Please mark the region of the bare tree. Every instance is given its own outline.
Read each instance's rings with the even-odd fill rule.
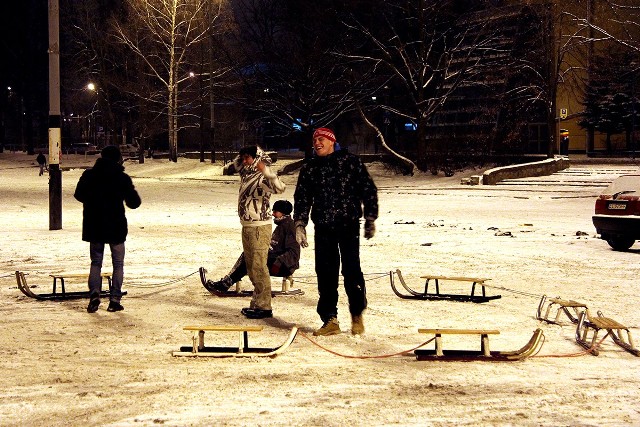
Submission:
[[[366,22],[355,17],[344,21],[352,33],[361,38],[363,48],[359,51],[343,52],[343,56],[350,60],[363,62],[380,73],[386,73],[397,89],[401,91],[403,101],[395,104],[383,104],[378,107],[417,125],[417,143],[416,158],[418,167],[423,170],[427,167],[430,148],[427,141],[426,132],[431,118],[461,86],[481,79],[481,75],[491,68],[494,58],[500,57],[500,45],[497,41],[499,35],[486,24],[487,20],[475,19],[470,15],[461,15],[455,12],[455,2],[444,0],[432,2],[418,0],[392,3],[382,2],[376,4],[378,19]],[[414,164],[403,157],[401,160],[410,171]],[[379,138],[384,139],[383,133],[376,129]],[[373,120],[366,118],[367,123],[372,124]],[[383,142],[383,146],[389,151],[389,146]],[[368,110],[362,110],[366,116]]]
[[[140,58],[147,71],[165,89],[165,108],[162,113],[166,114],[169,143],[169,160],[177,162],[179,105],[180,85],[196,76],[189,68],[189,56],[197,45],[205,41],[227,6],[225,0],[208,1],[204,0],[148,0],[143,2],[135,0],[126,0],[128,19],[123,22],[114,19],[113,24],[118,41],[125,45]]]
[[[239,30],[238,49],[246,65],[238,67],[247,90],[244,101],[247,106],[247,114],[253,114],[255,118],[271,121],[273,130],[283,136],[298,135],[302,138],[297,142],[310,141],[310,132],[313,127],[333,124],[347,113],[355,111],[355,100],[361,95],[359,91],[362,85],[354,81],[351,71],[344,61],[332,54],[342,37],[336,6],[344,2],[336,1],[319,2],[308,0],[294,2],[283,0],[239,0],[234,10]],[[301,145],[310,155],[310,144]]]

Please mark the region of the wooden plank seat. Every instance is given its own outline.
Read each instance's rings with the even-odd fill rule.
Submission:
[[[90,294],[88,290],[84,291],[75,291],[67,292],[65,285],[65,279],[82,279],[87,281],[89,274],[65,273],[58,273],[50,275],[53,279],[52,293],[35,293],[27,283],[25,272],[15,271],[16,277],[19,290],[27,296],[35,299],[48,300],[63,300],[89,298]],[[103,290],[100,297],[108,298],[110,294],[111,284],[111,273],[102,273],[101,276],[107,279],[109,286],[109,290]],[[60,279],[60,292],[58,292],[57,283]],[[126,296],[126,290],[121,293]]]
[[[282,277],[282,286],[281,290],[272,290],[272,297],[279,296],[283,296],[304,295],[304,290],[292,288],[294,281],[293,275],[289,275],[291,276]],[[235,283],[235,289],[231,289],[223,294],[216,294],[217,296],[228,297],[243,297],[252,296],[253,292],[252,290],[242,290],[242,282],[241,280]]]
[[[596,348],[598,336],[600,330],[606,330],[607,334],[603,337],[611,336],[614,342],[628,352],[636,356],[640,356],[640,350],[635,348],[632,336],[629,328],[615,320],[603,316],[601,311],[597,311],[597,316],[590,316],[589,309],[585,309],[579,316],[575,337],[578,344],[587,349],[595,356],[599,356],[599,349]]]
[[[543,334],[541,329],[535,330],[532,337],[527,344],[520,349],[515,351],[491,351],[489,344],[489,335],[497,335],[501,332],[497,330],[471,329],[419,329],[418,332],[435,336],[435,349],[419,349],[415,350],[417,360],[440,360],[463,361],[481,360],[494,361],[511,361],[520,360],[530,356],[538,351],[542,343]],[[442,335],[473,335],[480,336],[480,350],[444,350],[442,342]]]
[[[413,289],[408,286],[405,281],[400,270],[398,269],[394,272],[390,272],[390,280],[392,289],[397,296],[404,299],[437,300],[446,300],[468,302],[482,303],[501,298],[501,295],[488,296],[486,293],[485,282],[492,279],[485,278],[453,276],[431,275],[420,276],[421,279],[425,279],[424,291],[420,292]],[[440,293],[440,281],[454,281],[471,283],[471,287],[470,294],[462,294]],[[395,284],[394,276],[397,276],[398,280],[407,293],[403,293],[399,291]],[[435,293],[429,293],[429,282],[433,280],[435,287]],[[481,294],[476,294],[476,288],[477,284],[481,289]]]
[[[270,348],[258,348],[249,346],[248,337],[248,332],[259,332],[263,330],[263,326],[223,325],[208,325],[204,326],[185,326],[183,330],[192,332],[192,345],[180,347],[180,351],[174,351],[172,356],[190,356],[194,357],[198,356],[215,357],[274,357],[286,350],[296,337],[298,328],[294,326],[290,332],[286,341],[281,346]],[[220,346],[206,346],[204,341],[205,331],[216,332],[237,332],[239,335],[238,347]]]
[[[82,280],[87,281],[89,277],[89,274],[81,273],[57,273],[48,275],[53,278],[53,294],[56,294],[57,285],[57,281],[60,280],[60,285],[61,293],[63,297],[66,295],[65,284],[65,280]],[[101,273],[101,278],[106,278],[108,283],[109,291],[112,287],[112,273]]]
[[[556,298],[547,298],[547,296],[543,295],[538,306],[536,318],[539,320],[554,324],[561,324],[559,320],[562,313],[566,315],[572,323],[577,324],[579,319],[580,313],[588,307],[584,304],[573,300],[565,300],[558,297]],[[554,319],[549,318],[551,311],[557,305],[557,311]]]

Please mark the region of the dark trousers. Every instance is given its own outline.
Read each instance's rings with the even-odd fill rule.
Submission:
[[[113,268],[112,275],[112,286],[110,292],[110,301],[120,303],[122,295],[123,271],[125,252],[125,242],[115,244],[109,244],[110,248]],[[105,243],[100,243],[90,242],[90,255],[91,263],[88,283],[90,294],[100,294],[102,287],[102,281],[101,272],[103,261]]]
[[[319,298],[317,306],[317,312],[324,323],[337,315],[339,269],[342,261],[342,272],[345,290],[349,301],[349,308],[351,315],[360,315],[367,305],[365,282],[360,264],[359,247],[359,222],[333,226],[316,225],[314,233],[315,251],[315,270],[317,275]]]
[[[247,275],[247,269],[245,257],[243,252],[240,256],[232,268],[229,275],[233,284],[239,281]],[[282,264],[278,273],[276,274],[271,274],[272,276],[279,277],[288,277],[293,273]],[[269,253],[267,261],[267,265],[270,272],[272,266],[277,258]]]

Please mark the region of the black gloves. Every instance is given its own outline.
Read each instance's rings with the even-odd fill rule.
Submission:
[[[375,226],[375,219],[371,218],[367,218],[365,219],[364,232],[364,236],[367,240],[368,239],[372,238],[375,234],[376,229]]]
[[[307,238],[306,233],[306,229],[304,223],[299,220],[295,222],[296,230],[296,240],[300,245],[303,248],[309,247],[308,246]]]

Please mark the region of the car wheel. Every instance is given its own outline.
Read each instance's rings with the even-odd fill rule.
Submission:
[[[612,237],[607,239],[608,244],[616,251],[623,251],[627,250],[635,243],[635,239],[626,237]]]

